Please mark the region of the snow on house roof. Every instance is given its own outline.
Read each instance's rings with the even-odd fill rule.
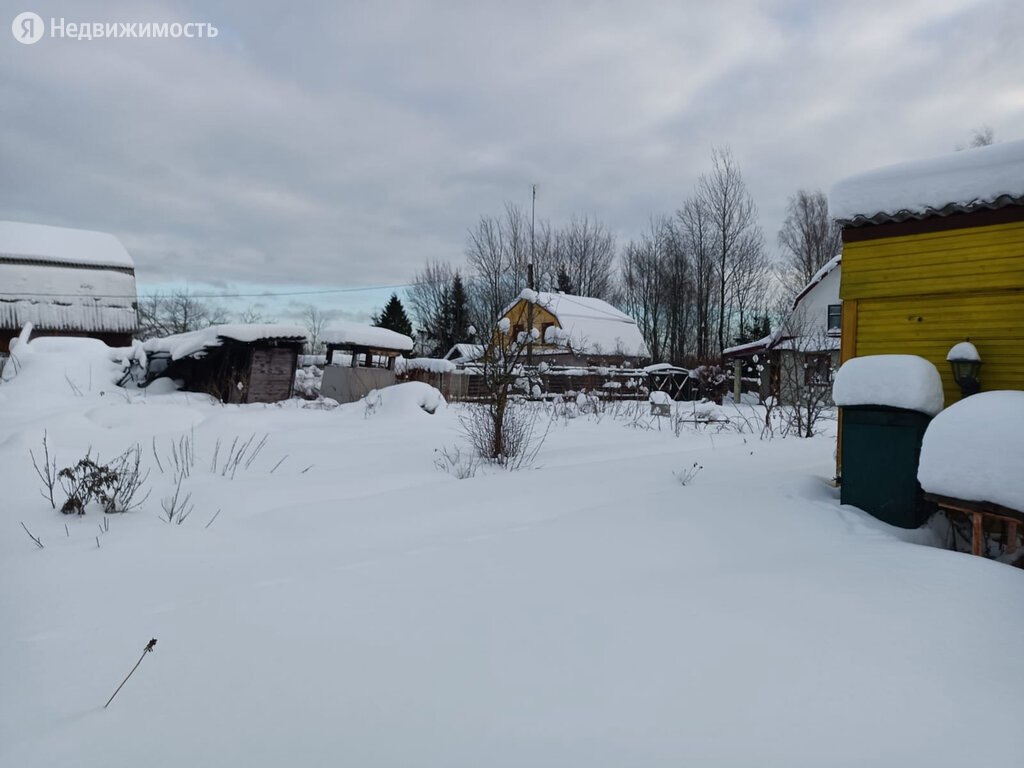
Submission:
[[[937,415],[928,426],[923,440],[917,477],[923,489],[931,493],[972,501],[993,503],[1024,512],[1024,474],[1020,470],[1020,462],[1024,452],[1024,391],[993,391],[976,394],[959,401]]]
[[[508,306],[502,314],[507,314],[518,301],[525,300],[543,307],[556,317],[572,349],[593,354],[619,354],[638,357],[649,357],[650,353],[635,320],[603,300],[560,293],[538,292],[527,289],[521,293],[519,299]]]
[[[17,329],[30,322],[38,328],[49,331],[103,332],[130,333],[137,329],[135,276],[131,271],[6,260],[0,255],[0,328]]]
[[[64,264],[134,270],[133,260],[119,239],[111,234],[93,231],[21,222],[0,221],[0,261],[38,262],[54,264]]]
[[[796,296],[793,303],[793,308],[796,309],[800,302],[835,269],[841,265],[842,255],[841,253],[835,256],[823,265],[812,277],[805,287]]]
[[[455,343],[443,358],[453,362],[469,362],[480,359],[484,353],[484,345],[464,343]]]
[[[836,374],[833,385],[833,399],[838,406],[873,405],[913,410],[933,415],[941,411],[945,401],[940,373],[930,361],[915,355],[892,354],[868,356],[853,358],[844,363]]]
[[[932,159],[898,164],[852,176],[833,185],[829,195],[829,207],[832,216],[845,225],[855,226],[905,220],[1024,204],[1024,139],[962,151]]]
[[[206,349],[221,346],[225,339],[249,343],[259,341],[279,340],[305,342],[309,336],[303,327],[271,324],[227,324],[212,326],[195,331],[147,340],[142,345],[147,354],[159,353],[168,354],[175,360],[191,356]]]
[[[760,339],[742,344],[726,348],[722,350],[723,357],[727,357],[742,356],[746,354],[767,350],[772,346],[778,335],[777,331]]]
[[[413,340],[408,336],[383,328],[348,322],[340,321],[334,323],[320,334],[321,341],[329,345],[345,345],[402,351],[411,351],[413,347]]]

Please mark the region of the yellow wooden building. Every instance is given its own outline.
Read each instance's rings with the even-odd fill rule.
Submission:
[[[919,355],[933,362],[942,375],[947,406],[961,397],[945,355],[954,344],[969,338],[983,358],[979,377],[983,390],[1024,389],[1024,140],[964,151],[935,160],[908,163],[862,174],[839,183],[830,192],[830,210],[843,228],[842,311],[841,362],[859,356],[894,353]]]

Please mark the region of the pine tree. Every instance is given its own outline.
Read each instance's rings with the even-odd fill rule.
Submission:
[[[430,323],[429,334],[434,339],[433,353],[434,357],[442,357],[454,344],[469,341],[469,315],[468,298],[460,274],[456,273],[450,286],[445,287],[437,314]]]
[[[564,266],[560,264],[557,275],[557,290],[562,293],[567,294],[573,294],[572,286],[570,278]]]
[[[449,332],[451,344],[469,341],[469,315],[468,298],[460,275],[457,271],[452,282],[451,292],[449,296],[450,308],[449,314],[450,318]]]
[[[388,329],[412,337],[412,325],[397,294],[393,293],[380,315],[374,318],[374,326]]]

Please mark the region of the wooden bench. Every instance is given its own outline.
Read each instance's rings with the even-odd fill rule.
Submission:
[[[991,518],[1003,521],[1005,528],[1007,554],[1014,554],[1017,549],[1018,526],[1024,524],[1024,512],[990,502],[971,501],[929,493],[924,493],[924,499],[935,504],[939,509],[961,513],[969,517],[972,523],[972,555],[983,555],[984,531],[984,518]]]

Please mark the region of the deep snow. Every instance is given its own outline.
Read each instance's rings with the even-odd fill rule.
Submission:
[[[642,402],[633,417],[591,414],[555,420],[533,470],[483,471],[464,481],[436,469],[437,449],[459,444],[458,408],[427,397],[425,387],[391,389],[376,400],[321,411],[301,404],[231,406],[190,394],[123,393],[108,383],[115,370],[100,344],[32,341],[14,379],[0,385],[0,461],[4,471],[0,542],[0,766],[350,765],[369,766],[717,766],[1015,765],[1021,689],[1024,574],[1004,565],[927,546],[928,532],[901,532],[840,504],[827,480],[833,472],[833,437],[763,441],[733,429],[747,411],[720,409],[734,424],[688,425],[679,437]],[[143,511],[110,517],[110,531],[99,533],[100,512],[65,519],[40,497],[27,451],[38,450],[44,429],[62,465],[92,449],[106,458],[140,441],[154,492]],[[188,482],[197,510],[180,527],[159,520],[160,502],[174,482],[154,465],[151,446],[169,463],[170,444],[194,439],[196,463]],[[215,445],[252,434],[269,436],[262,454],[233,480],[210,471]],[[101,707],[153,636],[160,642],[107,710]],[[46,549],[34,548],[18,521],[42,539]]]

